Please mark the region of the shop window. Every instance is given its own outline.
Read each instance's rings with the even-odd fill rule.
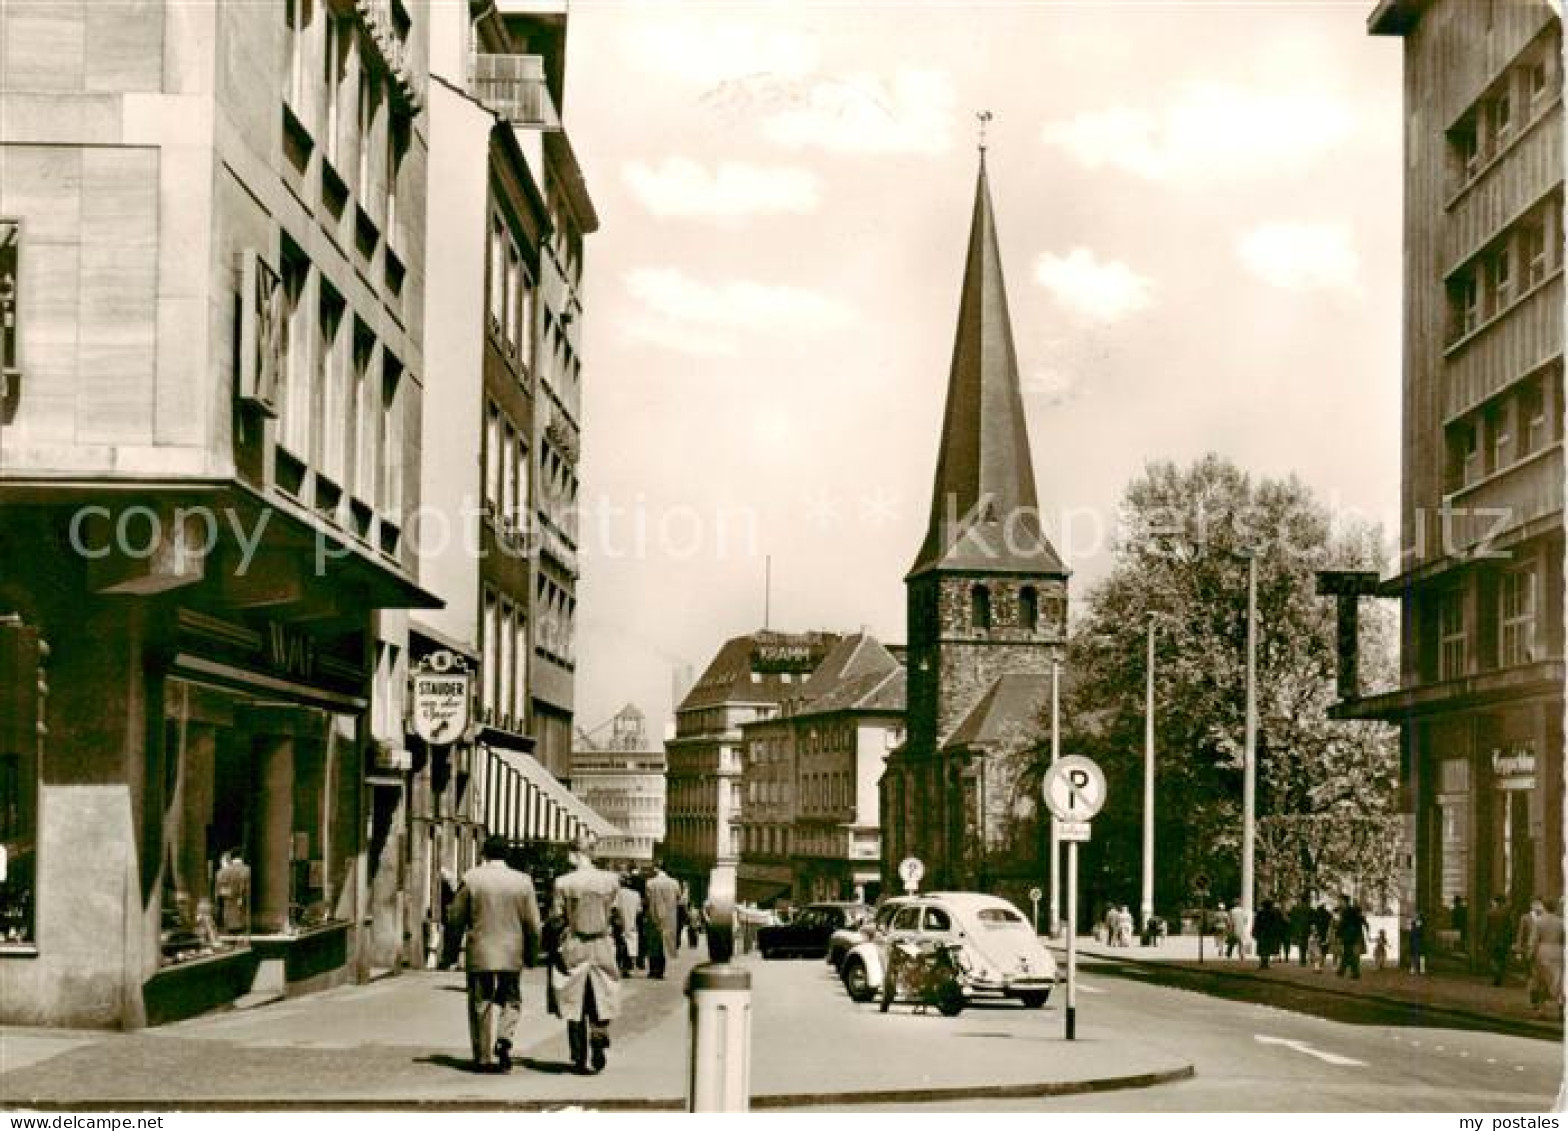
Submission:
[[[359,760],[356,717],[257,699],[177,678],[166,685],[164,704],[161,892],[162,962],[177,964],[234,950],[255,934],[287,936],[351,916]]]
[[[29,947],[35,940],[35,896],[40,739],[39,724],[45,713],[42,668],[49,652],[36,630],[14,616],[0,617],[0,947]]]

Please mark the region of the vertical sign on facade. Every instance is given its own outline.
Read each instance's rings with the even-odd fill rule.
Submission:
[[[19,272],[21,221],[13,219],[0,219],[0,401],[9,396],[13,377],[20,371],[18,310],[20,281]]]
[[[247,251],[243,257],[240,312],[239,396],[270,416],[277,416],[286,342],[281,278],[255,251]]]

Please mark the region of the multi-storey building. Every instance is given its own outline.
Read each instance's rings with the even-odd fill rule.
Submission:
[[[712,870],[719,864],[732,868],[739,863],[741,823],[744,817],[742,739],[743,725],[778,715],[783,701],[803,684],[840,637],[824,632],[790,633],[764,630],[727,641],[676,710],[676,734],[664,744],[668,760],[668,795],[664,859],[669,872],[686,883],[696,899],[704,898]],[[741,889],[741,898],[756,898]]]
[[[874,900],[882,888],[878,783],[889,751],[903,739],[905,675],[900,659],[864,631],[843,638],[776,716],[744,725],[744,801],[739,879],[743,892],[761,901],[787,894],[797,902],[853,898],[858,887],[861,897]]]
[[[1049,702],[1052,672],[1065,643],[1068,572],[1042,530],[995,225],[982,152],[928,531],[908,577],[908,740],[888,758],[882,786],[884,880],[907,855],[923,860],[927,886],[993,891],[1019,900],[1043,872],[1037,826],[1016,822],[1022,751],[1040,736],[1040,710]]]
[[[1347,699],[1339,713],[1402,724],[1404,803],[1414,829],[1417,904],[1432,919],[1461,895],[1477,916],[1495,894],[1522,910],[1531,897],[1563,895],[1563,165],[1562,19],[1548,3],[1474,4],[1453,0],[1385,0],[1369,19],[1372,34],[1402,37],[1405,81],[1404,336],[1401,556],[1397,572],[1379,591],[1402,599],[1401,687],[1387,694]]]
[[[653,746],[647,734],[645,715],[635,706],[629,703],[597,734],[581,732],[573,754],[571,787],[574,794],[618,831],[601,839],[598,848],[603,862],[639,868],[652,864],[657,847],[665,839],[666,763],[664,751]]]
[[[539,579],[560,573],[561,539],[536,517],[570,528],[561,511],[560,405],[564,396],[575,409],[579,367],[572,353],[569,385],[563,380],[561,308],[581,309],[563,282],[562,256],[568,256],[574,281],[581,262],[581,234],[596,223],[561,122],[566,18],[564,2],[496,5],[438,4],[431,12],[430,69],[431,166],[428,212],[440,246],[428,263],[426,352],[440,359],[441,394],[425,405],[424,432],[431,450],[476,457],[429,459],[423,466],[424,504],[432,518],[421,539],[421,579],[445,600],[445,608],[414,617],[414,663],[472,683],[471,725],[439,735],[440,741],[409,738],[415,767],[409,915],[415,922],[436,918],[443,872],[459,874],[476,859],[479,842],[491,830],[518,841],[566,840],[582,828],[611,833],[558,779],[566,765],[546,752],[557,738],[558,708],[570,709],[569,682],[563,699],[560,666],[570,662],[570,634]]]
[[[384,851],[402,806],[405,614],[379,612],[435,603],[417,584],[407,522],[418,505],[424,365],[426,4],[418,0],[263,3],[0,8],[6,64],[0,71],[0,244],[6,264],[5,373],[0,422],[0,579],[8,748],[0,751],[0,816],[7,868],[0,894],[0,1019],[10,1022],[139,1026],[256,993],[296,993],[395,962],[400,941],[395,861]]]

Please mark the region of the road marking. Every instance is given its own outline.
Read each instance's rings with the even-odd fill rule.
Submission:
[[[1283,1046],[1338,1066],[1365,1066],[1367,1062],[1319,1050],[1302,1041],[1255,1034],[1255,1040],[1260,1043]]]
[[[1076,987],[1077,992],[1091,994],[1102,994],[1108,992],[1102,988],[1088,985],[1080,982]]]

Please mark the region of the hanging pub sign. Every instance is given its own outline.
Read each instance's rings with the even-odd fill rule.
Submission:
[[[286,333],[282,282],[279,276],[254,249],[244,252],[242,266],[240,317],[239,398],[269,416],[277,416],[279,411],[279,395],[285,361]]]
[[[464,667],[461,659],[446,651],[439,651],[425,658],[413,674],[410,707],[414,733],[430,745],[446,745],[458,741],[469,727],[472,683],[472,674]]]
[[[21,221],[13,219],[0,219],[0,401],[9,396],[13,379],[19,371],[19,337],[18,314],[20,277],[19,270]]]

